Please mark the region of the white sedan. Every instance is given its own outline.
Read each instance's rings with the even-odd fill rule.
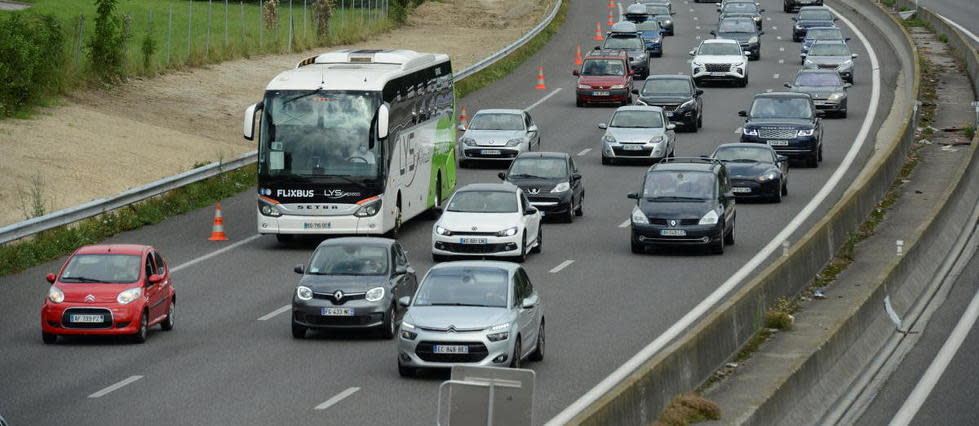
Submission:
[[[451,257],[481,258],[486,257],[511,257],[520,262],[524,261],[528,253],[539,253],[542,247],[541,214],[529,201],[521,189],[509,183],[488,183],[484,184],[470,184],[458,190],[447,203],[432,231],[432,252],[434,261],[439,262]]]

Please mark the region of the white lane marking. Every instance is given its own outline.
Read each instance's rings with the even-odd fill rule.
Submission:
[[[699,36],[698,34],[696,37],[697,40],[700,40],[701,38],[700,34]]]
[[[957,29],[962,32],[976,42],[979,43],[979,36],[971,32],[963,27],[957,23],[939,14],[932,12],[933,13]]]
[[[867,114],[853,143],[840,164],[827,181],[795,217],[754,256],[712,293],[659,336],[588,391],[547,422],[544,426],[555,426],[569,423],[571,418],[604,395],[655,354],[659,352],[703,315],[711,310],[732,291],[785,241],[804,224],[833,191],[853,164],[857,155],[865,143],[875,118],[880,96],[880,70],[879,61],[873,47],[864,35],[852,22],[837,11],[829,9],[854,32],[866,48],[871,61],[872,83],[872,90]]]
[[[784,47],[779,47],[779,51],[782,52],[784,52]]]
[[[743,128],[739,126],[738,128],[734,130],[734,134],[741,134],[743,130]]]
[[[184,263],[171,268],[171,272],[175,272],[217,256],[251,242],[261,237],[261,234],[256,234],[225,247]]]
[[[629,226],[631,222],[631,219],[628,219],[618,225],[618,228],[625,228]]]
[[[557,88],[550,93],[546,95],[526,108],[525,107],[526,112],[534,108],[542,103],[562,90],[562,88]]]
[[[138,375],[134,375],[121,381],[107,387],[101,390],[89,395],[88,398],[99,398],[105,395],[143,378],[145,376]]]
[[[772,28],[770,29],[774,30],[772,31],[777,30],[777,26],[772,26]]]
[[[690,12],[694,12],[695,10],[692,8],[689,9]]]
[[[551,273],[557,273],[574,263],[574,260],[568,260],[564,261],[549,271]]]
[[[360,387],[351,387],[336,395],[332,397],[326,401],[318,405],[313,409],[317,410],[324,410],[346,398],[360,390]]]
[[[771,88],[767,89],[766,88],[766,93],[770,93],[773,92],[773,89],[769,89]]]
[[[591,148],[587,148],[581,151],[576,155],[580,156],[583,156],[587,154],[587,153],[591,151]]]
[[[940,379],[979,317],[979,292],[977,292],[964,313],[932,362],[905,401],[900,409],[890,421],[889,426],[906,426],[911,422]]]
[[[695,16],[694,15],[693,20],[699,20],[699,18]]]
[[[766,18],[767,21],[771,21],[771,18],[769,17]]]
[[[677,75],[682,75],[685,73],[683,72],[677,72]]]
[[[701,26],[696,26],[695,28],[698,30],[702,29],[701,28]]]
[[[778,79],[780,76],[780,74],[776,73],[774,75],[773,73],[773,78],[776,79]]]
[[[259,321],[265,321],[274,317],[291,309],[291,305],[285,305],[257,319]]]
[[[784,59],[779,59],[778,62],[780,64],[784,64]]]
[[[781,36],[777,36],[777,40],[782,40],[782,37]]]

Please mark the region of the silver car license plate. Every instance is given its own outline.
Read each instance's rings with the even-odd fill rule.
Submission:
[[[768,140],[767,143],[770,146],[786,146],[790,143],[786,140]]]
[[[76,323],[100,323],[104,321],[104,320],[102,315],[80,314],[72,314],[71,317],[71,322]]]
[[[487,239],[485,238],[460,238],[460,244],[487,244]]]
[[[481,154],[486,155],[500,155],[502,151],[498,150],[483,150],[482,149]]]
[[[454,354],[468,354],[468,346],[462,345],[433,345],[433,353]]]
[[[665,229],[660,231],[661,235],[664,236],[686,236],[686,231],[681,229]]]
[[[732,187],[732,192],[737,193],[749,193],[751,192],[751,188],[749,187]]]
[[[634,144],[628,145],[629,144],[625,145],[621,145],[623,150],[632,151],[639,151],[643,149],[643,145],[638,144]]]
[[[611,92],[607,91],[594,91],[593,94],[593,96],[609,96]]]
[[[351,308],[342,308],[330,307],[321,308],[321,316],[353,316],[355,311]]]

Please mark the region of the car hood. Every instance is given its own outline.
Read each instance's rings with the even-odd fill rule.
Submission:
[[[119,284],[111,283],[104,284],[94,283],[64,283],[58,282],[57,287],[64,293],[65,297],[64,302],[77,303],[91,303],[96,304],[115,303],[119,293],[125,290],[136,287],[140,287],[140,284],[134,283]],[[91,294],[96,299],[93,301],[84,299]]]
[[[845,91],[842,87],[832,88],[821,87],[803,86],[793,87],[792,91],[796,92],[809,94],[813,99],[825,99],[832,95],[836,93],[845,93]]]
[[[817,64],[838,65],[843,63],[851,59],[849,56],[810,56],[812,55],[806,57],[806,60]]]
[[[649,201],[642,199],[639,203],[639,208],[649,217],[671,219],[699,219],[713,208],[713,203],[706,201],[688,201],[684,202],[678,201],[667,202],[661,201]]]
[[[460,331],[468,330],[473,331],[480,330],[507,322],[509,317],[509,310],[501,307],[444,306],[411,306],[405,316],[404,321],[414,325],[417,327],[446,329],[450,326]]]
[[[678,105],[693,99],[690,95],[640,95],[640,99],[645,103],[652,105]]]
[[[620,143],[624,142],[641,143],[646,143],[653,137],[659,135],[663,135],[665,132],[663,128],[633,128],[609,127],[606,132],[611,135]]]
[[[532,193],[533,190],[537,190],[541,193],[547,193],[551,190],[558,184],[562,182],[568,182],[568,178],[508,178],[507,180],[527,192],[530,197],[538,194]]]
[[[375,287],[388,285],[388,277],[385,275],[361,275],[357,276],[347,275],[317,275],[307,274],[302,277],[299,284],[309,287],[315,292],[320,293],[331,293],[337,290],[341,290],[345,292],[362,292]]]
[[[448,230],[460,232],[466,231],[479,232],[498,232],[520,224],[521,213],[472,213],[454,212],[446,210],[436,224]]]
[[[803,119],[790,119],[787,118],[783,119],[754,119],[745,124],[745,127],[755,128],[760,127],[789,128],[812,128],[813,124],[811,121]]]
[[[496,146],[505,146],[508,140],[525,136],[525,132],[522,130],[474,130],[470,129],[465,132],[464,137],[468,137],[474,139],[477,145]]]
[[[724,162],[726,168],[731,178],[753,178],[761,175],[770,170],[775,170],[776,168],[774,164],[765,162],[756,162],[752,163],[740,162]]]
[[[593,86],[600,86],[623,85],[627,82],[625,76],[591,76],[581,75],[578,80],[578,84],[585,84]]]
[[[733,55],[698,55],[693,58],[693,61],[698,63],[705,64],[709,63],[718,64],[727,64],[742,63],[747,61],[743,56]]]

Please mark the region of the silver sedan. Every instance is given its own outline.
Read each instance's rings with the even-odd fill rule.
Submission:
[[[611,164],[621,160],[650,160],[657,161],[674,155],[676,146],[675,125],[669,122],[660,106],[625,106],[617,109],[614,113],[609,123],[599,123],[598,128],[606,130],[601,140],[602,148],[602,164]]]
[[[424,277],[414,298],[402,297],[398,303],[409,307],[402,321],[398,347],[398,365],[401,376],[413,376],[418,368],[448,368],[455,364],[463,364],[520,368],[523,359],[538,361],[543,360],[545,344],[543,303],[524,269],[516,263],[489,261],[461,261],[436,264]]]
[[[476,160],[512,161],[520,152],[539,150],[541,141],[539,131],[530,114],[523,110],[515,109],[487,109],[478,111],[472,118],[467,126],[460,124],[459,129],[465,132],[460,138],[458,144],[460,165],[464,167],[471,161]]]

